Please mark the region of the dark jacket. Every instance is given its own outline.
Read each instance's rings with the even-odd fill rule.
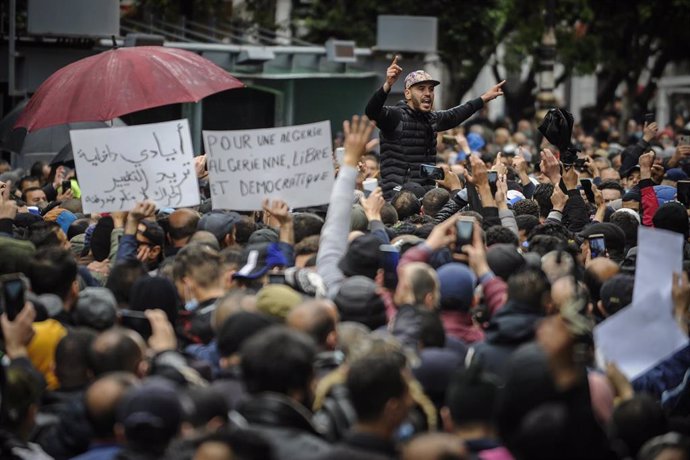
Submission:
[[[497,424],[501,439],[517,458],[520,453],[522,458],[537,458],[533,452],[539,452],[539,458],[557,458],[561,460],[592,460],[617,458],[610,449],[608,439],[593,413],[586,369],[582,368],[575,383],[567,389],[558,389],[554,383],[546,354],[538,344],[531,343],[515,351],[506,364],[505,386],[497,404]],[[541,434],[550,437],[542,442],[533,442]],[[549,423],[554,429],[548,429]],[[531,421],[524,420],[531,417]]]
[[[60,411],[56,422],[40,428],[34,435],[33,441],[41,445],[46,452],[57,460],[62,459],[69,459],[84,452],[89,448],[90,442],[93,432],[84,407],[83,400],[79,399],[69,401]]]
[[[230,411],[237,409],[243,402],[247,400],[248,396],[244,383],[243,383],[241,370],[238,365],[233,367],[221,369],[217,377],[211,384],[211,388],[222,394]]]
[[[590,223],[589,216],[589,211],[585,202],[580,194],[578,189],[567,191],[568,199],[563,210],[563,223],[571,232],[580,232],[584,227]]]
[[[405,346],[413,350],[417,350],[421,327],[421,316],[419,312],[425,307],[406,304],[399,307],[391,326],[389,332]]]
[[[474,99],[462,105],[446,110],[427,113],[413,110],[403,100],[394,106],[384,106],[388,94],[381,87],[372,97],[368,103],[365,111],[367,116],[376,122],[381,134],[381,185],[385,199],[391,199],[394,187],[410,180],[423,185],[430,185],[434,182],[420,176],[419,165],[424,163],[435,164],[436,150],[436,133],[450,129],[459,125],[483,106],[481,98]]]
[[[389,460],[399,458],[394,444],[390,441],[385,440],[366,433],[353,431],[348,433],[342,441],[330,452],[317,458],[320,460]]]
[[[273,449],[275,460],[288,460],[313,458],[328,452],[333,448],[317,432],[310,420],[311,414],[302,406],[283,395],[275,393],[261,393],[242,403],[238,412],[249,423],[249,428],[256,431],[267,439]]]
[[[621,163],[620,172],[623,177],[629,170],[638,164],[641,155],[650,148],[650,144],[641,138],[638,142],[625,148],[621,153]]]
[[[125,448],[116,455],[115,460],[161,460],[167,458],[165,452],[159,455],[157,454],[146,452],[141,452],[133,449]]]
[[[535,336],[536,323],[544,316],[531,307],[508,299],[504,307],[493,316],[486,331],[485,341],[477,344],[473,347],[474,353],[472,359],[479,359],[484,365],[484,369],[503,379],[507,362],[511,354],[520,346],[533,340]]]
[[[647,393],[660,400],[665,408],[672,408],[681,395],[681,393],[687,392],[688,384],[688,380],[686,376],[690,367],[690,344],[662,361],[631,382],[636,392],[642,392]]]
[[[313,419],[314,423],[327,441],[334,442],[341,440],[346,435],[348,431],[357,421],[357,415],[349,399],[349,393],[345,383],[335,383],[330,389],[320,408],[314,415]]]

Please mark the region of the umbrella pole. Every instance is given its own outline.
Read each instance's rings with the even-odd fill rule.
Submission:
[[[183,106],[182,113],[183,117],[188,119],[190,128],[192,145],[194,151],[193,153],[195,156],[201,152],[201,142],[202,120],[202,102],[200,101],[195,103],[184,103]]]

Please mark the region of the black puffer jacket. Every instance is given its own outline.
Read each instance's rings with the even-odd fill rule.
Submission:
[[[381,185],[385,199],[390,199],[394,193],[393,189],[409,180],[414,181],[422,185],[430,185],[434,182],[419,176],[419,165],[424,163],[435,164],[436,150],[436,133],[450,129],[460,124],[483,106],[481,98],[474,99],[462,105],[446,110],[426,113],[414,110],[403,101],[394,106],[383,106],[388,95],[381,87],[372,97],[366,107],[366,115],[376,122],[381,134]]]

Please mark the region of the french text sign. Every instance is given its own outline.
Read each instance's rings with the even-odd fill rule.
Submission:
[[[123,211],[131,210],[137,201],[151,200],[160,208],[193,206],[199,204],[199,192],[193,158],[193,152],[187,119],[174,121],[125,127],[81,130],[71,130],[70,134],[79,184],[82,191],[84,213]]]
[[[261,210],[263,198],[280,198],[293,208],[319,205],[328,203],[334,180],[334,171],[332,155],[330,122],[325,121],[299,126],[237,131],[203,131],[213,209],[249,210]]]

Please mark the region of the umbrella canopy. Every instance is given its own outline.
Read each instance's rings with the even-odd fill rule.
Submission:
[[[14,132],[14,126],[28,102],[28,98],[19,103],[8,113],[0,121],[0,146],[5,149],[18,153],[21,147],[21,143],[23,142],[23,135],[20,143],[17,143],[16,136],[13,136]]]
[[[57,164],[62,164],[74,161],[72,145],[69,143],[62,148],[53,158],[50,163],[51,166]]]
[[[86,122],[77,122],[58,125],[48,127],[29,132],[24,128],[19,128],[15,129],[9,134],[6,148],[22,155],[33,153],[57,153],[64,147],[71,142],[69,132],[75,129],[86,129],[105,128],[113,126],[127,126],[121,119],[116,119],[111,122],[98,121]]]
[[[186,102],[197,102],[210,94],[244,86],[240,81],[210,61],[194,53],[178,49],[154,46],[113,49],[75,62],[57,71],[43,83],[32,97],[15,126],[25,128],[30,131],[50,126],[81,121],[101,121],[113,119],[125,114],[163,105]]]

